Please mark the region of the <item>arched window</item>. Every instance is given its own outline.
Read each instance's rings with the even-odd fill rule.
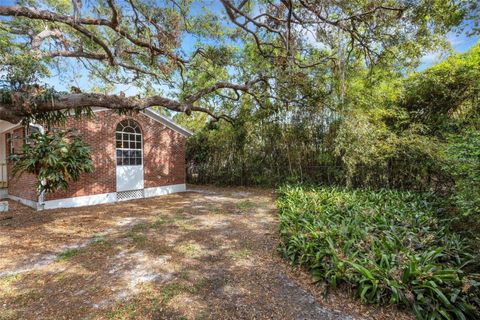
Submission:
[[[116,148],[117,166],[137,166],[142,165],[143,152],[142,143],[142,135],[139,124],[135,121],[131,119],[127,119],[122,121],[117,125],[116,130]]]

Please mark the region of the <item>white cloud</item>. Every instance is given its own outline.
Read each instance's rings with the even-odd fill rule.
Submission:
[[[460,35],[460,36],[454,33],[449,33],[447,37],[452,47],[455,48],[455,47],[463,44],[466,42],[466,38],[464,36]]]
[[[433,52],[426,55],[421,58],[421,63],[424,64],[432,64],[439,61],[441,56],[441,53],[439,52]]]

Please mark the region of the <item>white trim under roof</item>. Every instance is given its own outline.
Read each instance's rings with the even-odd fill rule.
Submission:
[[[187,137],[191,136],[194,134],[192,132],[180,126],[170,119],[162,115],[157,111],[151,108],[146,109],[141,112],[146,115],[172,129],[182,134]]]
[[[148,108],[142,111],[141,112],[141,113],[163,124],[173,130],[178,132],[187,137],[189,137],[193,135],[193,133],[187,129],[184,128],[177,124],[172,120],[162,115],[157,111],[151,108]],[[108,111],[112,109],[105,108],[95,107],[97,108],[92,108],[93,112]]]
[[[163,124],[173,130],[178,132],[187,137],[193,136],[193,133],[187,129],[182,127],[169,118],[162,115],[157,111],[151,108],[147,108],[141,112],[143,114]],[[21,121],[17,124],[11,124],[3,130],[0,130],[0,134],[22,126]],[[104,108],[93,108],[93,112],[107,111],[112,109]]]
[[[0,133],[4,133],[12,130],[22,126],[22,123],[20,122],[16,124],[12,124],[6,121],[3,123],[7,123],[5,124],[9,125],[4,128],[0,130]]]

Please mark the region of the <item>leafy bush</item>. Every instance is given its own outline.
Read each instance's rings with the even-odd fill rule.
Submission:
[[[444,149],[444,164],[443,169],[454,178],[455,184],[451,197],[455,205],[464,216],[472,216],[480,221],[480,130],[470,129],[449,137],[448,143]]]
[[[479,260],[469,251],[468,244],[459,235],[451,232],[446,221],[439,219],[432,195],[420,195],[414,193],[382,190],[378,191],[350,191],[332,188],[321,188],[284,187],[279,190],[278,206],[280,216],[281,252],[285,258],[307,268],[317,281],[325,281],[332,286],[345,283],[354,287],[358,297],[365,303],[398,304],[410,307],[419,319],[427,318],[431,319],[474,318],[479,315],[478,310],[480,298],[478,276],[470,271]]]
[[[59,130],[54,132],[41,133],[35,132],[29,135],[27,143],[23,144],[21,152],[10,156],[14,164],[12,172],[14,176],[25,172],[33,174],[37,177],[39,191],[53,192],[61,188],[67,190],[70,181],[78,181],[82,172],[93,172],[93,165],[88,145],[84,143],[80,137],[75,134],[70,130]]]

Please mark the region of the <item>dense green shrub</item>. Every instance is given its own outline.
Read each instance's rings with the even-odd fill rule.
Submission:
[[[462,215],[467,216],[472,216],[480,222],[480,130],[470,129],[457,134],[449,136],[448,141],[444,149],[444,164],[443,169],[453,177],[455,184],[451,197],[452,201],[459,210]]]
[[[36,132],[29,134],[27,141],[23,145],[20,152],[10,155],[10,159],[13,163],[13,176],[27,172],[35,175],[37,179],[37,187],[39,192],[53,192],[59,189],[67,190],[70,182],[79,180],[81,173],[93,172],[93,165],[90,152],[90,147],[76,134],[71,130],[59,130],[52,132],[40,133]]]
[[[246,100],[241,112],[236,116],[234,125],[225,122],[203,127],[187,143],[188,180],[193,183],[211,183],[253,185],[280,185],[284,183],[313,183],[319,185],[345,185],[356,188],[381,188],[435,192],[451,202],[446,205],[453,217],[463,217],[468,232],[472,223],[480,230],[480,108],[480,43],[467,52],[450,56],[442,62],[425,70],[407,75],[375,68],[371,70],[357,69],[349,76],[341,99],[331,99],[336,93],[323,95],[329,100],[304,101],[305,107],[290,110],[281,108],[269,112],[249,106]]]
[[[279,190],[278,206],[280,216],[281,252],[285,258],[308,269],[317,281],[324,281],[333,286],[342,283],[353,286],[359,298],[365,303],[398,304],[410,307],[419,319],[461,319],[478,317],[479,295],[478,275],[473,273],[479,258],[469,252],[468,243],[457,234],[450,231],[447,221],[441,220],[431,195],[421,195],[414,193],[382,190],[378,191],[349,191],[341,189],[327,188],[320,189],[295,187],[284,187]]]

